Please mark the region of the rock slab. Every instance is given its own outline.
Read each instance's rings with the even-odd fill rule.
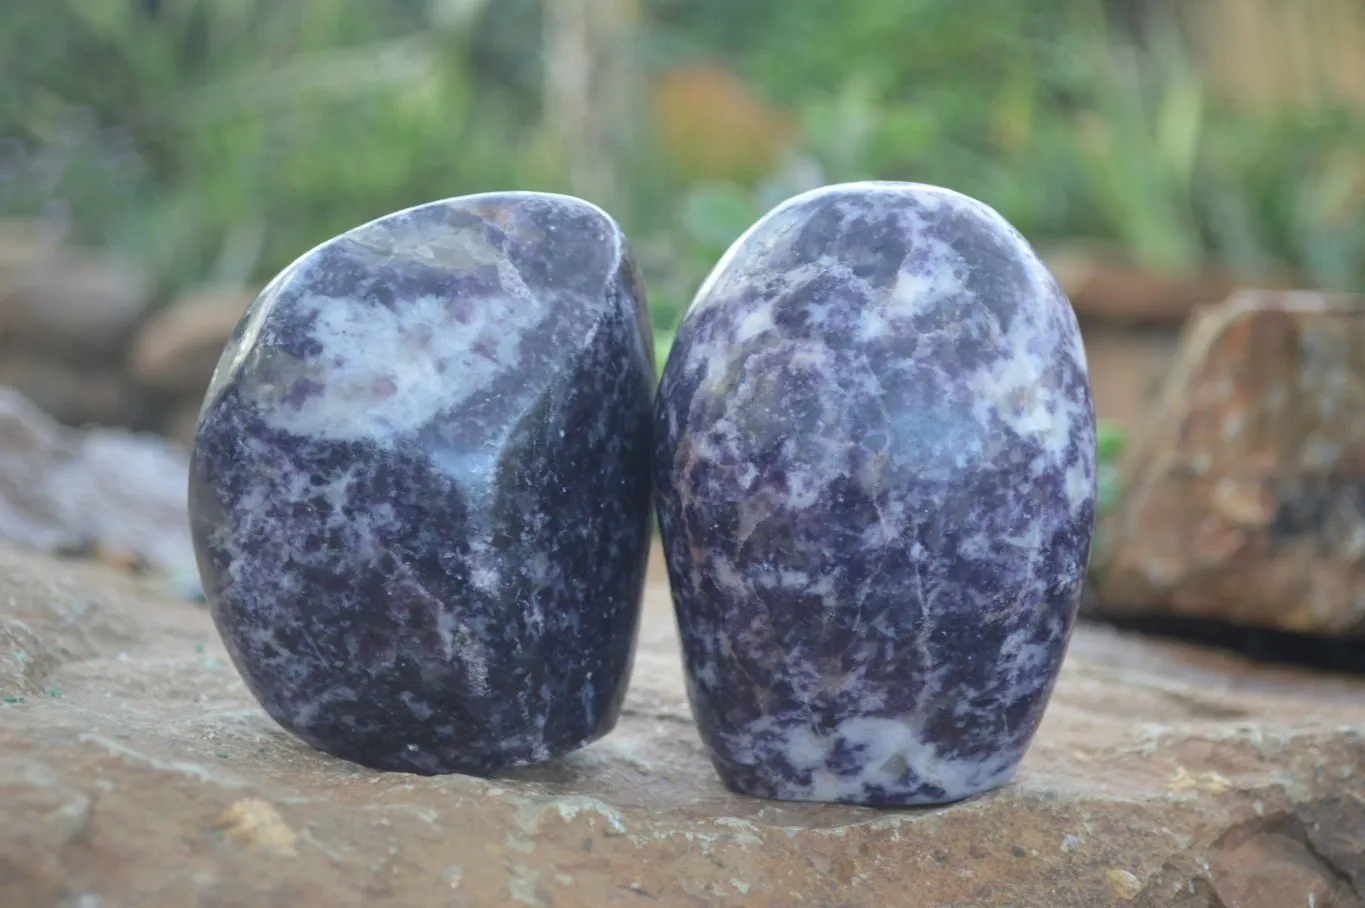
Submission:
[[[1043,724],[1015,779],[1001,789],[946,808],[895,810],[764,801],[731,794],[718,782],[690,718],[669,597],[660,577],[648,586],[634,680],[616,733],[562,760],[485,779],[376,772],[321,754],[283,731],[261,710],[231,667],[205,610],[165,598],[145,582],[99,567],[0,550],[0,905],[27,908],[237,908],[369,908],[491,905],[859,908],[865,906],[1068,908],[1283,908],[1291,904],[1359,908],[1365,889],[1365,716],[1365,681],[1253,667],[1237,659],[1080,625]]]
[[[0,384],[16,389],[64,424],[149,427],[147,400],[122,371],[120,360],[125,343],[153,301],[153,291],[146,280],[126,263],[98,253],[66,245],[57,231],[44,223],[0,220]]]
[[[1121,497],[1100,527],[1094,564],[1098,579],[1095,611],[1110,615],[1215,620],[1248,627],[1338,638],[1365,638],[1365,419],[1365,298],[1304,293],[1247,292],[1205,311],[1187,327],[1158,401],[1144,428],[1133,437],[1120,468]]]
[[[1044,265],[1021,235],[989,206],[950,190],[915,183],[856,183],[806,192],[774,208],[732,247],[698,293],[677,332],[656,399],[654,469],[660,522],[698,725],[725,782],[739,792],[780,799],[895,805],[949,802],[995,787],[1010,778],[1038,726],[1069,639],[1088,558],[1096,501],[1096,427],[1081,337],[1073,310]]]
[[[224,351],[199,420],[190,472],[191,525],[207,599],[233,662],[270,716],[316,747],[374,768],[425,773],[487,771],[559,756],[607,733],[616,722],[631,666],[649,539],[649,436],[654,367],[643,286],[622,232],[602,210],[569,196],[508,192],[451,199],[397,212],[343,234],[301,257],[260,293]]]
[[[201,402],[220,356],[242,316],[257,294],[235,286],[204,286],[157,312],[140,327],[128,350],[128,370],[139,386],[174,400],[193,398],[196,405]]]
[[[104,428],[77,430],[62,426],[17,391],[0,386],[0,542],[21,550],[52,553],[92,553],[131,567],[145,567],[180,582],[194,577],[195,565],[186,507],[189,451],[160,437]]]
[[[125,261],[97,251],[66,246],[40,224],[0,221],[0,336],[29,353],[38,350],[79,358],[112,353],[123,346],[153,301],[153,289],[147,277]]]

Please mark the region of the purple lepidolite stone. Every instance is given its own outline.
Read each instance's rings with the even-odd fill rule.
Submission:
[[[197,427],[191,472],[191,522],[204,586],[219,631],[246,684],[275,721],[321,750],[380,770],[483,773],[560,756],[606,734],[616,723],[632,663],[649,539],[649,450],[653,355],[643,290],[623,233],[604,212],[576,198],[507,192],[439,201],[383,217],[332,239],[300,258],[270,284],[247,312],[222,356]]]
[[[679,329],[656,397],[654,474],[661,529],[682,640],[689,696],[704,741],[724,782],[738,792],[779,799],[899,805],[949,802],[1007,782],[1040,723],[1069,640],[1090,548],[1095,501],[1095,426],[1084,353],[1073,310],[1050,274],[1019,233],[988,206],[949,190],[918,184],[856,183],[807,192],[775,208],[734,245],[702,287]]]

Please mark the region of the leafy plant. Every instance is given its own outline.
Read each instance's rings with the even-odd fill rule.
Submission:
[[[1097,510],[1100,515],[1108,513],[1117,502],[1120,491],[1118,476],[1118,465],[1126,443],[1126,435],[1120,424],[1109,421],[1100,420],[1097,426]]]
[[[202,279],[259,281],[326,236],[394,209],[436,197],[497,187],[554,185],[554,169],[536,167],[533,124],[508,113],[517,106],[499,102],[513,89],[477,80],[468,67],[471,22],[449,3],[322,1],[299,5],[252,0],[162,0],[153,16],[140,3],[99,0],[53,0],[47,17],[32,16],[28,3],[0,7],[0,59],[10,71],[0,103],[0,128],[25,160],[44,160],[73,123],[118,124],[132,172],[104,172],[106,185],[74,187],[69,207],[84,239],[109,242],[147,264],[171,291]],[[34,203],[9,201],[8,212],[32,213]]]
[[[620,163],[619,212],[644,268],[657,328],[670,330],[721,251],[774,203],[820,183],[867,178],[916,180],[950,186],[991,203],[1032,239],[1095,237],[1116,243],[1137,263],[1168,273],[1217,266],[1256,276],[1289,271],[1304,285],[1365,290],[1365,117],[1357,110],[1317,110],[1273,115],[1237,109],[1210,88],[1175,30],[1160,31],[1140,50],[1106,21],[1099,0],[951,2],[947,0],[750,0],[639,0],[645,13],[634,40],[654,73],[700,60],[743,76],[754,97],[733,109],[765,112],[785,149],[773,172],[695,181],[669,163],[642,90],[636,144]],[[263,281],[317,241],[379,214],[432,198],[510,187],[572,191],[561,152],[541,124],[542,40],[538,0],[311,0],[307,5],[241,0],[56,0],[0,4],[0,214],[62,219],[84,241],[113,245],[145,264],[169,295],[202,279]]]

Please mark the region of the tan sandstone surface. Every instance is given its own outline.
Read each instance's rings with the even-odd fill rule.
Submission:
[[[386,906],[1016,906],[1219,906],[1223,908],[1359,908],[1365,889],[1365,681],[1252,666],[1238,659],[1084,626],[1078,631],[1042,730],[1016,779],[1002,790],[949,807],[898,811],[764,802],[723,791],[703,754],[686,706],[666,587],[652,582],[627,711],[614,734],[561,762],[491,780],[376,773],[318,754],[278,729],[252,701],[223,653],[205,609],[165,597],[157,588],[100,566],[0,551],[0,906],[76,908]]]

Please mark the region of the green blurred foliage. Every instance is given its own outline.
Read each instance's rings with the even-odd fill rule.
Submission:
[[[635,44],[647,73],[690,61],[719,59],[797,125],[798,138],[775,171],[759,180],[690,182],[665,163],[648,128],[619,163],[625,190],[616,212],[637,245],[664,340],[717,255],[755,219],[782,198],[822,183],[874,177],[932,182],[967,192],[997,207],[1034,241],[1092,236],[1114,242],[1145,267],[1176,273],[1218,263],[1252,275],[1288,269],[1312,286],[1365,290],[1365,123],[1360,115],[1328,110],[1275,115],[1240,113],[1211,95],[1175,38],[1163,37],[1139,53],[1111,31],[1096,0],[981,0],[972,4],[948,0],[648,0]],[[505,188],[569,190],[563,155],[548,139],[541,120],[542,40],[537,0],[51,0],[0,5],[0,216],[45,214],[67,220],[81,240],[112,245],[147,265],[168,295],[202,280],[262,281],[327,236],[400,207],[462,193]]]
[[[468,23],[425,4],[329,0],[284,5],[260,0],[162,0],[155,16],[134,0],[54,0],[51,4],[7,4],[0,8],[0,57],[6,70],[0,99],[0,135],[9,140],[0,156],[0,205],[9,216],[58,211],[84,240],[111,244],[147,264],[170,291],[200,280],[244,281],[265,278],[326,237],[388,211],[440,197],[492,188],[554,188],[553,168],[541,165],[527,131],[534,109],[518,97],[518,85],[473,77]]]
[[[1097,510],[1100,515],[1107,514],[1117,502],[1121,490],[1119,483],[1119,463],[1126,445],[1126,434],[1121,425],[1112,421],[1100,420],[1097,426]]]

